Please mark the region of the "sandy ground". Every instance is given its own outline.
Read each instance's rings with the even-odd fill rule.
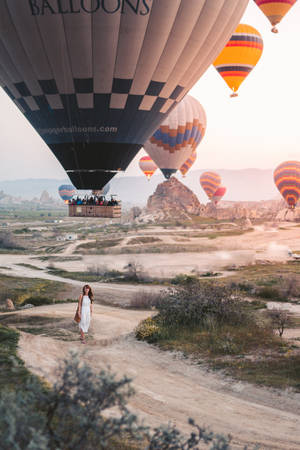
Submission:
[[[184,432],[188,431],[187,419],[192,416],[199,424],[208,426],[216,432],[232,434],[235,448],[243,448],[244,444],[259,443],[261,449],[300,449],[300,394],[281,392],[259,388],[240,382],[235,382],[219,374],[215,374],[184,359],[178,354],[163,352],[147,344],[135,340],[132,333],[139,321],[148,316],[149,312],[130,311],[95,305],[92,328],[93,337],[86,346],[78,342],[64,342],[50,338],[21,333],[19,354],[29,368],[38,374],[44,376],[52,382],[55,378],[55,373],[59,360],[68,354],[70,350],[79,352],[81,358],[96,370],[110,366],[112,370],[120,376],[126,374],[132,378],[136,394],[130,402],[130,409],[151,426],[169,422],[176,424]],[[36,314],[45,316],[72,317],[74,313],[74,305],[62,305],[46,306],[20,312],[24,315]]]

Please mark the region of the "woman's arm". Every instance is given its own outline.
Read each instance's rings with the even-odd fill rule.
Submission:
[[[90,306],[90,313],[92,316],[93,310],[93,305],[91,301]]]

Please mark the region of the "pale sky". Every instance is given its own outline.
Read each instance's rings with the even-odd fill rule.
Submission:
[[[208,125],[206,135],[198,149],[198,157],[193,169],[214,169],[273,168],[284,160],[300,158],[300,2],[297,2],[279,26],[279,34],[270,33],[271,25],[252,0],[250,0],[247,10],[241,22],[254,26],[262,35],[264,42],[264,50],[260,61],[239,89],[239,97],[231,99],[229,89],[214,67],[210,67],[190,92],[203,106],[206,112]],[[66,178],[66,174],[49,149],[6,94],[0,89],[0,115],[1,151],[0,180],[24,178]],[[145,154],[142,150],[128,168],[125,175],[142,175],[138,167],[138,159]]]

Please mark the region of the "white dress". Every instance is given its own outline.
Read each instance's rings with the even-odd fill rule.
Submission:
[[[90,325],[90,316],[91,318],[90,311],[90,306],[91,302],[89,296],[85,295],[84,294],[82,301],[81,315],[81,319],[79,325],[79,329],[80,329],[85,333],[87,333]]]

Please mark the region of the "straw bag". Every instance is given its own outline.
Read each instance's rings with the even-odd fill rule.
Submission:
[[[79,313],[79,306],[77,306],[76,312],[74,317],[74,321],[77,323],[79,323],[81,319]]]

